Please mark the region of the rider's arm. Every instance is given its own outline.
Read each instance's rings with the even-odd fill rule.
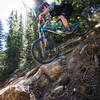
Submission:
[[[44,16],[44,15],[53,10],[54,10],[54,5],[49,5],[47,9],[39,15],[39,19],[42,20],[42,19]]]
[[[42,11],[42,15],[44,15],[48,13],[50,11],[54,10],[54,5],[50,4],[47,9],[43,12]]]
[[[42,12],[39,16],[39,18],[41,21],[45,14],[47,14],[50,10],[50,8],[48,8]]]
[[[50,8],[48,8],[42,12],[41,15],[42,16],[46,14],[50,11]]]
[[[45,23],[43,27],[45,27],[49,25],[50,25],[51,20],[52,18],[49,12],[45,17],[46,22]]]

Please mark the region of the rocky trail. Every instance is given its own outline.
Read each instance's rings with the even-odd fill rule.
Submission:
[[[34,68],[28,72],[24,73],[26,74],[17,75],[14,77],[12,77],[4,87],[0,88],[0,100],[100,100],[100,23],[98,23],[94,28],[90,30],[86,36],[82,38],[79,37],[79,38],[73,40],[69,40],[61,45],[60,46],[60,55],[56,60],[49,64],[43,65],[38,65]]]

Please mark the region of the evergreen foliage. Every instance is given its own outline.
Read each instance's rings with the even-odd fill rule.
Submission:
[[[7,39],[7,50],[4,52],[6,52],[5,65],[5,66],[1,68],[2,72],[2,76],[5,78],[7,77],[17,69],[15,68],[18,68],[20,64],[22,54],[21,56],[21,54],[23,47],[22,37],[23,31],[22,20],[21,15],[19,20],[18,18],[17,11],[16,13],[12,12],[9,18],[9,22],[8,20],[9,24],[9,35]],[[4,75],[6,76],[3,76]]]
[[[7,42],[7,66],[9,70],[10,73],[12,73],[15,69],[19,67],[20,62],[21,58],[21,54],[23,45],[22,38],[23,30],[22,23],[22,19],[20,15],[20,20],[18,20],[18,16],[16,11],[15,15],[13,11],[9,19],[9,26],[10,24],[9,34]]]
[[[9,27],[9,34],[7,40],[7,50],[5,51],[0,51],[0,81],[1,81],[9,77],[13,72],[23,70],[25,68],[30,68],[34,66],[35,66],[35,62],[32,57],[31,52],[31,46],[35,39],[36,40],[38,37],[38,30],[36,18],[32,16],[32,11],[28,12],[27,21],[26,19],[26,24],[25,28],[23,27],[22,16],[23,15],[18,16],[17,12],[13,12],[13,10],[10,16],[8,21]],[[55,4],[62,4],[60,3],[71,2],[74,7],[74,11],[77,12],[82,12],[82,11],[86,6],[100,4],[99,0],[56,0]],[[57,43],[61,43],[63,38],[58,35],[52,35],[56,41]],[[1,20],[0,23],[0,49],[2,49],[1,46],[1,35],[3,28]],[[39,4],[44,0],[39,0],[39,1],[36,0],[38,5]],[[53,24],[56,22],[57,22],[57,18],[54,18]],[[38,6],[37,7],[38,9]]]
[[[2,41],[3,34],[2,33],[3,29],[3,25],[0,19],[0,52],[3,48]]]
[[[38,32],[37,29],[38,31],[37,26],[36,18],[34,17],[31,18],[30,16],[28,19],[27,17],[26,30],[26,36],[25,34],[27,42],[26,51],[26,62],[25,66],[32,67],[32,64],[36,63],[33,61],[33,60],[31,52],[31,46],[34,41],[34,39],[35,41],[38,36]]]

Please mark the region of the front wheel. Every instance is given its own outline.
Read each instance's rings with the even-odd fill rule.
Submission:
[[[59,51],[57,47],[56,47],[54,42],[52,38],[49,37],[47,40],[47,46],[44,45],[44,42],[43,37],[39,39],[38,39],[33,43],[32,48],[32,55],[34,59],[38,62],[42,64],[47,64],[51,62],[56,58],[57,58],[57,57],[59,53]]]

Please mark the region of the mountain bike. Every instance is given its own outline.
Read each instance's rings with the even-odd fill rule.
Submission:
[[[57,20],[55,24],[53,23],[55,22],[51,22],[51,25],[46,27],[42,27],[41,24],[40,20],[39,22],[38,20],[38,26],[39,38],[35,41],[33,42],[32,47],[32,55],[36,61],[42,64],[47,64],[51,62],[57,58],[59,54],[59,49],[56,42],[55,43],[55,38],[52,37],[52,34],[60,35],[62,37],[68,36],[69,35],[82,36],[86,34],[90,29],[90,24],[87,18],[86,19],[83,15],[77,14],[73,14],[75,15],[72,15],[68,21],[72,33],[71,34],[63,33],[67,31],[66,30],[64,26],[64,25],[60,19]]]

